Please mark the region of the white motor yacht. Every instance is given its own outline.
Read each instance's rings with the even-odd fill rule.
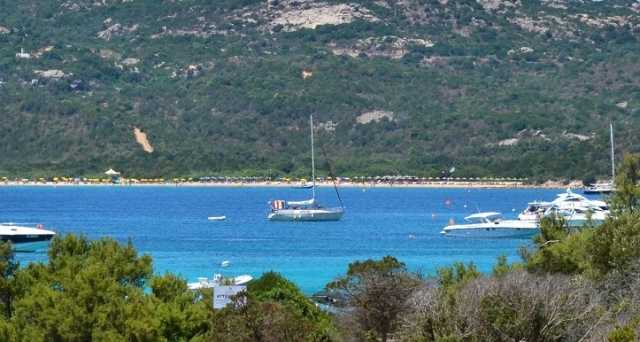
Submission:
[[[564,219],[569,227],[576,228],[581,227],[588,223],[590,223],[596,226],[603,223],[609,215],[609,211],[598,208],[591,207],[569,206],[561,207],[563,206],[554,206],[546,210],[544,216],[556,216]]]
[[[511,238],[530,237],[534,235],[538,232],[538,226],[536,221],[510,220],[503,219],[502,214],[495,212],[484,212],[475,214],[465,217],[467,224],[455,224],[445,227],[441,233],[448,236],[479,237],[498,237]]]
[[[538,221],[547,209],[552,206],[551,202],[536,201],[534,202],[530,202],[526,208],[518,215],[518,219],[524,221]]]
[[[599,208],[604,210],[608,210],[608,205],[606,202],[599,200],[593,200],[589,199],[584,196],[577,194],[573,192],[568,188],[565,193],[558,194],[557,197],[551,204],[557,206],[565,206],[563,207],[571,206],[593,208]]]
[[[519,214],[518,219],[525,221],[537,221],[544,216],[549,209],[553,207],[557,207],[561,209],[567,209],[576,208],[581,209],[585,208],[589,209],[593,209],[593,211],[608,211],[608,205],[606,202],[598,200],[592,200],[573,192],[568,188],[566,192],[558,194],[556,199],[550,202],[538,201],[530,202],[526,208]]]
[[[35,251],[45,249],[48,245],[50,241],[56,234],[55,232],[43,229],[41,225],[37,227],[27,227],[8,224],[0,224],[0,241],[10,241],[16,251]]]
[[[596,183],[584,188],[583,193],[586,194],[610,194],[615,191],[614,190],[614,185],[610,182],[598,182],[600,183]]]

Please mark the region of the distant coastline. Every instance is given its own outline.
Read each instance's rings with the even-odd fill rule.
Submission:
[[[511,189],[533,189],[537,188],[546,189],[581,188],[582,184],[578,181],[574,181],[567,184],[563,182],[553,181],[549,181],[539,184],[534,184],[522,182],[506,181],[493,181],[489,182],[479,181],[435,181],[431,182],[340,182],[335,184],[340,188],[444,188]],[[241,182],[239,181],[227,182],[140,182],[136,183],[132,182],[114,183],[108,182],[47,182],[31,181],[25,182],[7,181],[5,182],[0,182],[0,187],[38,186],[57,187],[149,187],[157,186],[170,187],[215,187],[240,188],[265,187],[274,187],[293,188],[301,184],[292,182],[265,181],[253,182]],[[318,182],[317,187],[330,187],[335,186],[333,182]]]

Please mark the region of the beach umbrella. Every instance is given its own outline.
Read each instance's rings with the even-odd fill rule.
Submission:
[[[110,169],[106,171],[105,174],[109,176],[115,176],[120,175],[120,173],[112,169]]]

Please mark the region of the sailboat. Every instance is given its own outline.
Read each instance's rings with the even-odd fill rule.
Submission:
[[[312,191],[312,198],[307,200],[299,201],[293,201],[277,200],[271,201],[271,211],[266,218],[272,221],[337,221],[341,219],[344,214],[344,209],[342,206],[335,208],[326,208],[320,205],[316,198],[315,156],[314,147],[314,135],[313,116],[310,116],[310,124],[312,175],[311,189]],[[339,195],[336,187],[336,193]]]
[[[611,156],[611,172],[612,178],[610,182],[599,182],[591,185],[587,187],[583,190],[583,193],[588,194],[609,194],[615,190],[615,153],[614,144],[613,127],[610,121],[610,134]]]

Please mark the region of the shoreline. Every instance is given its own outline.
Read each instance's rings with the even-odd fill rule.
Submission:
[[[262,188],[266,187],[281,188],[296,188],[301,184],[281,182],[186,182],[175,183],[171,182],[127,183],[96,183],[82,182],[78,183],[72,182],[0,182],[0,187],[118,187],[193,187],[216,188]],[[489,189],[563,189],[570,188],[574,189],[583,187],[574,182],[566,185],[559,182],[548,182],[541,184],[527,184],[520,182],[485,182],[444,181],[440,182],[412,183],[384,183],[367,182],[363,183],[347,182],[343,182],[336,184],[338,188],[360,188],[364,189],[387,188],[401,188],[410,189],[431,188],[435,189],[444,188]],[[335,184],[328,182],[316,183],[316,187],[333,187]]]

